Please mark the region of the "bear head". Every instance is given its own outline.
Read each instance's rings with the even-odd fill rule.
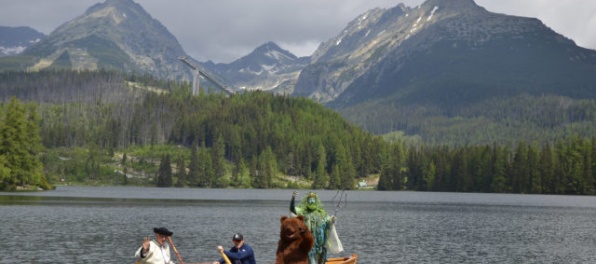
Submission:
[[[310,232],[308,228],[304,222],[305,218],[300,215],[296,217],[292,217],[282,216],[280,220],[281,224],[280,236],[280,240],[289,242],[302,239],[304,237],[309,235],[311,236]]]

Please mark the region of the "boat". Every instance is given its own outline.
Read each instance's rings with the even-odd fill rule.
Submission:
[[[355,264],[357,263],[358,255],[354,253],[352,256],[346,257],[327,258],[326,264]]]
[[[351,256],[347,257],[340,257],[328,258],[326,262],[326,264],[355,264],[357,263],[358,255],[356,254],[352,254]],[[213,262],[197,262],[189,263],[185,262],[185,264],[210,264]]]

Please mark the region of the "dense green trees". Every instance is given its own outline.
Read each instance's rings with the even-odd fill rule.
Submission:
[[[579,135],[583,137],[589,137],[596,134],[596,100],[592,98],[574,98],[540,93],[536,95],[524,94],[513,96],[497,96],[471,104],[454,104],[449,111],[438,106],[430,104],[413,105],[396,103],[390,104],[386,102],[372,102],[348,109],[342,109],[342,114],[348,120],[374,133],[379,134],[401,131],[407,135],[419,138],[425,145],[440,145],[459,146],[480,145],[496,143],[514,148],[519,141],[531,142],[535,141],[541,145],[548,143],[553,144],[556,140],[573,135]],[[575,91],[586,87],[560,87],[568,91]],[[383,100],[395,100],[392,98],[387,98]]]
[[[38,187],[44,189],[51,189],[43,173],[43,166],[39,155],[43,148],[40,137],[39,128],[39,115],[35,104],[22,104],[16,97],[12,97],[9,103],[4,105],[0,121],[0,189],[15,189],[18,187]]]
[[[587,101],[569,102],[564,114],[555,113],[550,125],[546,116],[538,113],[525,120],[507,118],[512,112],[487,111],[487,117],[502,117],[501,122],[509,122],[517,128],[525,122],[530,129],[518,132],[524,137],[530,136],[541,140],[529,143],[522,139],[509,137],[514,144],[495,143],[491,145],[473,144],[462,145],[441,142],[438,136],[434,142],[395,133],[391,144],[347,122],[337,113],[305,98],[293,98],[262,92],[248,92],[227,97],[221,94],[203,94],[192,98],[188,85],[157,81],[147,77],[101,72],[0,73],[0,94],[6,96],[13,93],[40,103],[21,104],[15,99],[5,103],[0,113],[0,179],[4,186],[29,185],[47,186],[39,158],[60,159],[45,169],[54,176],[80,181],[103,182],[115,184],[135,184],[148,173],[153,185],[165,186],[219,188],[296,188],[296,181],[309,182],[314,189],[354,189],[357,181],[370,175],[380,175],[378,190],[397,190],[574,194],[593,194],[596,175],[596,139],[574,136],[573,129],[561,134],[558,124],[568,122],[575,124],[585,133],[593,132],[594,104]],[[434,135],[467,138],[465,126],[483,127],[482,117],[474,117],[462,110],[461,131],[437,130]],[[43,146],[50,150],[83,148],[77,164],[68,161],[69,157],[40,155]],[[153,149],[165,145],[175,147],[176,151],[164,153],[153,151],[142,157],[134,157],[131,149],[147,147]],[[124,150],[128,153],[118,161],[120,172],[106,168],[107,159]],[[543,140],[536,127],[556,129],[557,140]],[[494,137],[498,132],[488,125],[477,131]],[[561,106],[560,98],[543,97],[543,102]],[[411,115],[409,128],[428,129],[433,126],[419,126]],[[508,103],[495,101],[493,106]],[[530,111],[522,106],[521,112]]]
[[[554,148],[549,144],[539,147],[537,143],[528,144],[522,141],[518,145],[514,151],[509,151],[506,146],[492,145],[448,148],[444,146],[438,147],[414,147],[408,149],[407,158],[403,163],[403,155],[399,150],[406,146],[402,143],[395,143],[388,149],[394,149],[386,154],[380,176],[378,190],[409,190],[426,191],[520,193],[545,194],[594,194],[596,174],[594,171],[596,163],[592,159],[596,153],[596,136],[589,140],[576,136],[563,140],[558,141]]]

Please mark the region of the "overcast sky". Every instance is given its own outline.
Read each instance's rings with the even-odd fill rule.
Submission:
[[[154,18],[160,21],[177,39],[188,54],[199,61],[230,62],[247,54],[266,41],[273,41],[298,56],[307,56],[312,54],[319,44],[337,35],[348,23],[359,15],[375,7],[393,7],[400,3],[413,7],[421,4],[424,0],[133,0],[138,3]],[[573,40],[582,47],[596,50],[596,0],[474,0],[477,4],[493,12],[537,18],[555,31]],[[104,0],[0,0],[0,26],[29,26],[47,35],[62,24],[84,13],[87,8]]]

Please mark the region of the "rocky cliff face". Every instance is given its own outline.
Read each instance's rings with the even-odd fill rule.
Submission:
[[[429,0],[417,7],[409,8],[399,5],[390,9],[376,9],[363,14],[353,21],[336,37],[321,45],[312,57],[312,63],[302,71],[293,94],[314,98],[336,108],[341,108],[371,100],[384,100],[390,104],[439,103],[445,105],[460,103],[466,100],[479,100],[490,96],[509,95],[522,92],[536,93],[553,92],[558,93],[571,86],[596,86],[592,82],[595,76],[596,52],[577,47],[572,41],[554,32],[536,19],[490,13],[470,0]],[[569,92],[565,95],[592,96],[584,90],[579,92]]]

